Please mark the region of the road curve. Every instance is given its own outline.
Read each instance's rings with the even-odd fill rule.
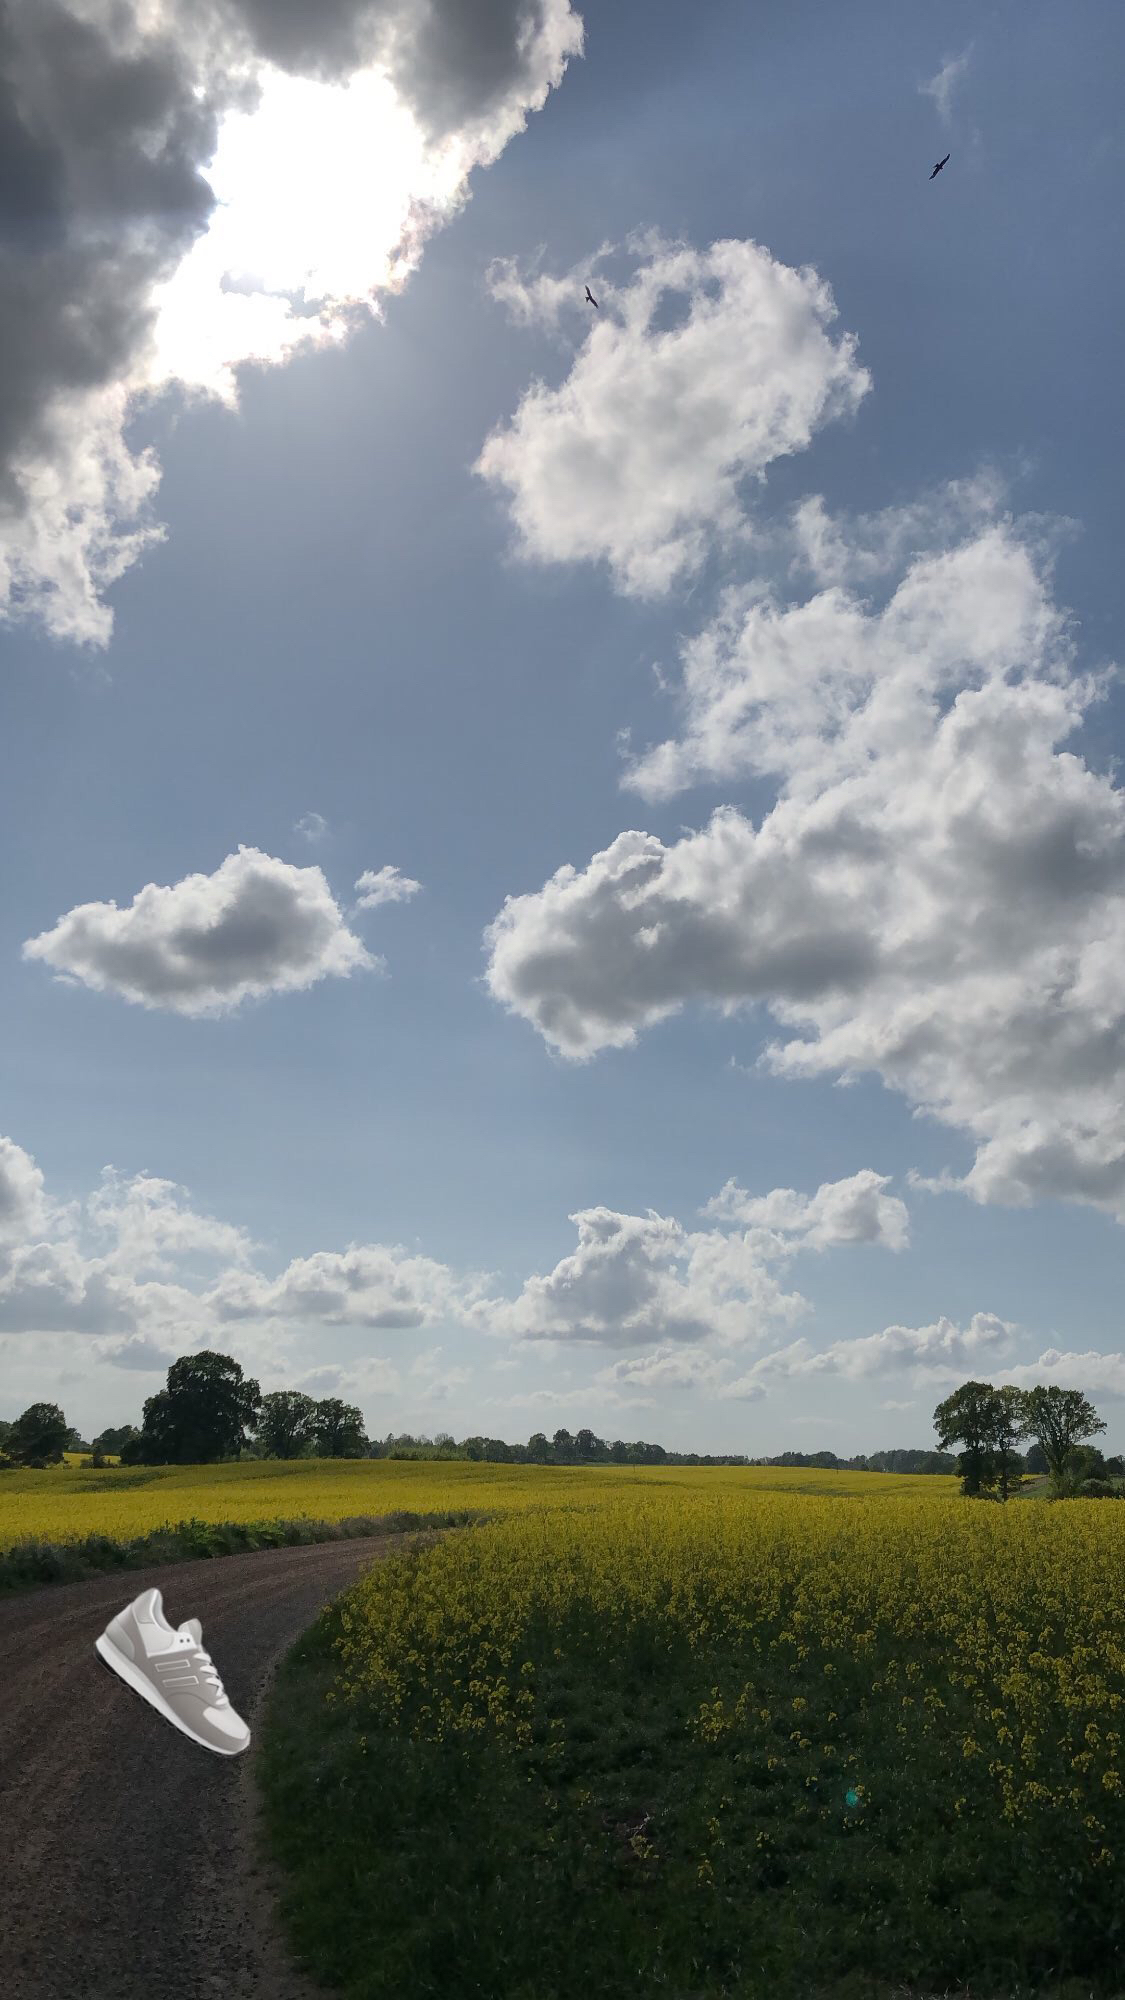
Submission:
[[[193,2000],[324,2000],[291,1963],[273,1919],[274,1870],[259,1854],[254,1770],[258,1719],[272,1672],[291,1643],[372,1560],[435,1539],[432,1531],[345,1540],[120,1572],[87,1581],[17,1592],[0,1603],[0,1994],[10,2000],[159,2000],[172,1993]],[[219,1759],[181,1735],[100,1665],[93,1643],[113,1613],[149,1585],[159,1585],[171,1624],[195,1614],[233,1705],[252,1728],[251,1748],[237,1759]]]

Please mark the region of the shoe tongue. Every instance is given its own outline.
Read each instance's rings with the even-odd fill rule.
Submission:
[[[197,1646],[201,1643],[202,1631],[199,1619],[193,1617],[184,1621],[178,1629],[190,1635]]]

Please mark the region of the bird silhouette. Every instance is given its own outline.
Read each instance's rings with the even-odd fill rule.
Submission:
[[[585,298],[591,305],[598,309],[598,302],[593,296],[588,285],[585,287]]]
[[[951,156],[948,154],[935,165],[929,177],[931,181],[943,168]]]

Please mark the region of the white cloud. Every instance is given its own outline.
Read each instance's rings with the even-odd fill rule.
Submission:
[[[729,1358],[717,1356],[697,1347],[687,1347],[622,1358],[597,1373],[593,1381],[597,1388],[641,1387],[656,1390],[703,1390],[715,1396],[725,1396],[731,1365]]]
[[[149,1175],[123,1176],[109,1168],[84,1202],[51,1203],[35,1161],[11,1140],[0,1140],[4,1184],[24,1187],[24,1238],[14,1237],[15,1208],[8,1206],[9,1239],[0,1251],[0,1347],[5,1381],[28,1401],[44,1393],[44,1383],[89,1382],[92,1365],[159,1377],[178,1356],[210,1347],[233,1355],[264,1387],[291,1386],[356,1402],[398,1394],[454,1410],[481,1374],[447,1345],[392,1342],[392,1354],[315,1359],[307,1346],[340,1328],[409,1334],[445,1325],[559,1354],[586,1342],[621,1351],[581,1387],[544,1386],[484,1400],[504,1408],[647,1407],[666,1391],[725,1403],[759,1401],[786,1383],[817,1377],[891,1386],[910,1369],[919,1395],[967,1375],[1021,1384],[1057,1380],[1093,1395],[1125,1395],[1124,1357],[1049,1348],[1025,1364],[1014,1357],[1015,1324],[981,1311],[963,1328],[944,1317],[918,1329],[893,1324],[870,1336],[833,1342],[818,1352],[804,1335],[762,1352],[763,1343],[811,1310],[798,1292],[783,1292],[775,1270],[795,1254],[868,1241],[901,1248],[901,1226],[884,1177],[867,1170],[805,1196],[782,1188],[755,1199],[731,1181],[700,1211],[741,1225],[693,1232],[651,1211],[640,1217],[600,1208],[577,1212],[578,1250],[545,1275],[531,1275],[513,1300],[491,1296],[489,1272],[461,1272],[395,1245],[359,1244],[291,1260],[273,1279],[253,1266],[247,1232],[195,1210],[187,1190]]]
[[[760,1339],[775,1322],[790,1323],[810,1310],[800,1292],[784,1292],[771,1266],[802,1252],[867,1241],[901,1249],[907,1240],[908,1218],[904,1203],[884,1193],[888,1178],[865,1170],[843,1181],[823,1184],[812,1198],[781,1189],[755,1200],[732,1181],[701,1212],[741,1228],[691,1231],[651,1210],[643,1217],[597,1207],[570,1215],[578,1233],[578,1248],[545,1275],[530,1276],[515,1300],[481,1299],[466,1315],[491,1333],[519,1340],[596,1343],[628,1349],[655,1343],[657,1351],[631,1364],[672,1380],[692,1380],[712,1369],[712,1359],[697,1354],[685,1361],[683,1352],[701,1341],[732,1349]]]
[[[93,1350],[97,1358],[119,1368],[136,1370],[145,1373],[164,1373],[179,1357],[180,1349],[175,1345],[167,1345],[143,1333],[116,1339],[109,1338],[96,1340]]]
[[[42,1172],[26,1152],[9,1139],[0,1139],[0,1186],[23,1188],[25,1197],[14,1207],[8,1202],[0,1258],[0,1331],[34,1335],[72,1332],[109,1336],[114,1354],[126,1339],[134,1356],[140,1331],[188,1342],[208,1321],[196,1287],[178,1282],[184,1265],[244,1265],[254,1247],[243,1231],[193,1210],[185,1189],[144,1174],[127,1178],[106,1167],[99,1186],[85,1201],[60,1204],[47,1198]]]
[[[48,963],[59,974],[99,991],[113,991],[131,1002],[193,1016],[228,1013],[250,997],[305,989],[324,977],[384,968],[347,928],[320,867],[297,867],[242,845],[211,875],[193,874],[170,886],[147,885],[124,910],[112,902],[82,904],[61,917],[53,929],[25,943],[22,955]]]
[[[542,1423],[552,1416],[564,1417],[570,1410],[585,1418],[589,1414],[594,1395],[589,1385],[573,1389],[548,1388],[513,1392],[509,1397],[485,1399],[490,1407],[505,1410],[531,1411],[531,1421]],[[627,1395],[616,1393],[605,1384],[599,1383],[596,1390],[598,1402],[610,1409],[627,1410],[653,1407],[655,1397],[648,1395]]]
[[[1006,1368],[994,1378],[998,1384],[1007,1383],[1024,1388],[1055,1385],[1066,1388],[1076,1388],[1089,1397],[1125,1397],[1125,1355],[1118,1351],[1103,1353],[1093,1350],[1077,1351],[1048,1348],[1035,1361]]]
[[[309,811],[295,822],[292,830],[303,838],[310,844],[318,844],[328,833],[328,823],[322,815],[314,811]]]
[[[361,892],[355,905],[356,911],[377,907],[384,903],[408,900],[422,888],[420,883],[402,875],[396,866],[387,865],[377,871],[365,870],[355,883],[355,889]]]
[[[944,1316],[920,1329],[891,1324],[876,1334],[834,1342],[824,1349],[813,1350],[803,1337],[758,1359],[747,1372],[748,1379],[766,1387],[782,1379],[827,1374],[855,1381],[889,1377],[901,1370],[912,1367],[935,1379],[948,1374],[958,1377],[996,1364],[1005,1350],[1010,1350],[1017,1326],[989,1313],[977,1312],[964,1330]]]
[[[544,254],[545,246],[541,247],[531,265],[522,269],[516,258],[495,258],[485,272],[485,282],[492,297],[503,306],[512,322],[523,327],[535,326],[557,331],[565,315],[575,315],[583,321],[590,320],[591,313],[601,310],[601,288],[606,290],[608,299],[612,288],[605,286],[599,273],[600,260],[614,254],[614,245],[605,242],[588,262],[574,267],[569,274],[557,278],[537,271],[536,267]],[[596,308],[591,306],[585,295],[589,285],[598,301]]]
[[[733,1014],[762,1001],[791,1037],[768,1043],[757,1062],[780,1076],[854,1078],[872,1070],[916,1107],[976,1141],[975,1164],[957,1185],[978,1201],[1085,1200],[1125,1222],[1125,808],[1122,791],[1060,745],[1111,686],[1113,669],[1078,676],[1068,624],[1051,599],[1045,548],[1001,520],[943,554],[916,557],[881,608],[834,587],[799,605],[731,593],[718,619],[684,649],[684,732],[634,762],[626,781],[653,797],[668,797],[689,782],[777,774],[780,796],[757,829],[732,806],[671,844],[641,830],[624,831],[581,870],[563,866],[538,892],[510,898],[486,934],[489,990],[567,1059],[621,1047],[694,1000]]]
[[[415,1328],[459,1312],[482,1291],[486,1279],[478,1275],[459,1283],[447,1267],[428,1258],[408,1254],[401,1246],[353,1245],[344,1253],[324,1251],[293,1260],[273,1281],[255,1272],[226,1273],[205,1296],[207,1305],[219,1321],[281,1319],[300,1323],[396,1329]]]
[[[495,160],[581,50],[582,25],[565,0],[429,0],[293,0],[120,0],[10,0],[0,52],[10,219],[0,357],[0,510],[5,515],[0,577],[0,619],[35,617],[54,638],[105,646],[113,624],[102,594],[164,531],[149,514],[160,471],[151,453],[128,446],[124,428],[166,389],[237,403],[237,369],[247,362],[280,364],[300,348],[334,346],[410,278],[429,236],[464,205],[472,171]]]
[[[462,1272],[398,1245],[362,1243],[293,1259],[273,1278],[254,1266],[255,1245],[244,1230],[197,1211],[185,1189],[145,1173],[126,1178],[110,1167],[86,1201],[51,1208],[40,1171],[28,1154],[8,1140],[0,1145],[7,1183],[25,1192],[10,1208],[9,1246],[0,1254],[0,1331],[79,1331],[107,1337],[106,1355],[137,1354],[140,1335],[206,1342],[256,1336],[268,1357],[271,1337],[320,1328],[408,1330],[447,1323],[505,1342],[595,1343],[614,1348],[657,1347],[644,1363],[672,1380],[678,1367],[703,1378],[711,1360],[672,1361],[673,1352],[711,1341],[719,1350],[741,1349],[778,1323],[789,1325],[810,1309],[799,1292],[784,1292],[775,1271],[795,1255],[865,1241],[899,1247],[907,1226],[904,1206],[885,1194],[886,1178],[867,1170],[806,1196],[780,1189],[756,1200],[731,1181],[704,1211],[745,1226],[691,1231],[653,1211],[634,1216],[599,1207],[574,1213],[579,1247],[545,1275],[530,1276],[514,1299],[495,1296],[487,1271]],[[413,1373],[446,1380],[450,1367],[439,1345],[416,1355]]]
[[[243,1229],[195,1212],[188,1204],[187,1191],[170,1181],[142,1174],[127,1178],[111,1167],[103,1169],[100,1186],[84,1205],[89,1226],[101,1234],[109,1233],[113,1241],[113,1267],[120,1271],[166,1274],[185,1259],[199,1258],[224,1264],[245,1265],[256,1247]]]
[[[953,91],[967,71],[973,48],[972,42],[960,55],[945,57],[933,77],[919,85],[919,93],[932,97],[943,124],[948,124],[951,116]]]
[[[145,1173],[127,1177],[107,1166],[96,1189],[83,1201],[62,1205],[49,1202],[41,1171],[28,1153],[7,1138],[0,1143],[0,1333],[38,1337],[66,1333],[95,1336],[87,1351],[95,1358],[134,1368],[159,1365],[143,1357],[168,1351],[170,1356],[220,1342],[245,1362],[256,1357],[272,1371],[298,1332],[333,1327],[408,1329],[464,1317],[486,1291],[488,1273],[455,1274],[446,1266],[393,1245],[361,1244],[291,1260],[275,1279],[254,1268],[256,1246],[245,1230],[195,1210],[187,1190]],[[422,1366],[437,1371],[436,1348]]]
[[[783,602],[762,587],[728,591],[714,620],[682,648],[682,734],[632,760],[623,782],[647,798],[666,799],[692,783],[778,774],[786,797],[824,795],[832,782],[860,776],[878,758],[880,771],[899,772],[893,760],[903,749],[934,748],[935,704],[976,681],[1000,685],[1010,672],[1066,678],[1069,656],[1066,622],[1052,603],[1042,552],[1005,521],[993,521],[955,547],[913,556],[886,602],[878,606],[835,582],[805,601]],[[883,569],[895,559],[890,530],[875,560]]]
[[[734,1341],[749,1339],[773,1317],[791,1318],[808,1309],[800,1294],[783,1295],[777,1282],[741,1243],[718,1232],[693,1237],[674,1221],[651,1212],[644,1216],[623,1214],[601,1207],[571,1214],[579,1237],[577,1252],[561,1260],[548,1275],[530,1277],[515,1300],[483,1300],[469,1315],[494,1334],[530,1340],[575,1341],[626,1347],[655,1341],[691,1342],[714,1336]],[[677,1262],[685,1265],[682,1277],[672,1268]]]
[[[1009,485],[996,469],[986,466],[967,479],[950,481],[915,498],[871,513],[831,516],[821,495],[809,495],[792,509],[788,522],[772,530],[768,538],[780,553],[791,554],[790,575],[807,574],[817,587],[864,585],[902,571],[922,555],[942,553],[1003,520]]]
[[[28,1153],[9,1138],[0,1137],[0,1244],[23,1241],[40,1233],[47,1225],[49,1211],[42,1172]]]
[[[702,1214],[767,1233],[780,1244],[788,1237],[793,1247],[821,1250],[843,1244],[872,1244],[898,1251],[908,1246],[909,1218],[905,1202],[884,1192],[891,1178],[865,1169],[846,1179],[821,1185],[814,1196],[804,1196],[791,1189],[775,1189],[763,1197],[752,1197],[732,1180],[727,1182],[721,1192],[704,1207]]]
[[[512,423],[491,433],[474,469],[506,492],[525,556],[548,561],[607,560],[617,587],[628,595],[657,596],[700,569],[712,542],[736,540],[747,532],[739,482],[762,477],[770,461],[805,448],[821,423],[854,411],[871,382],[849,334],[834,341],[827,330],[837,314],[829,288],[811,270],[790,270],[753,242],[721,241],[703,252],[657,241],[626,286],[602,286],[586,339],[562,385],[553,390],[538,382],[524,395]],[[522,282],[509,267],[492,281],[530,317],[556,317],[560,294],[552,280]],[[688,300],[687,318],[679,326],[661,327],[660,314],[667,297]]]

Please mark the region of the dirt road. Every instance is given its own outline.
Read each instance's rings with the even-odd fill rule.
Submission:
[[[185,1738],[101,1665],[93,1644],[113,1613],[149,1585],[159,1585],[171,1624],[195,1614],[230,1698],[255,1735],[263,1697],[278,1660],[330,1599],[385,1553],[434,1539],[432,1533],[357,1539],[157,1567],[17,1593],[0,1603],[0,1993],[13,2000],[160,2000],[167,1994],[198,2000],[320,2000],[289,1962],[273,1920],[273,1873],[257,1852],[256,1743],[237,1759],[219,1759]]]

